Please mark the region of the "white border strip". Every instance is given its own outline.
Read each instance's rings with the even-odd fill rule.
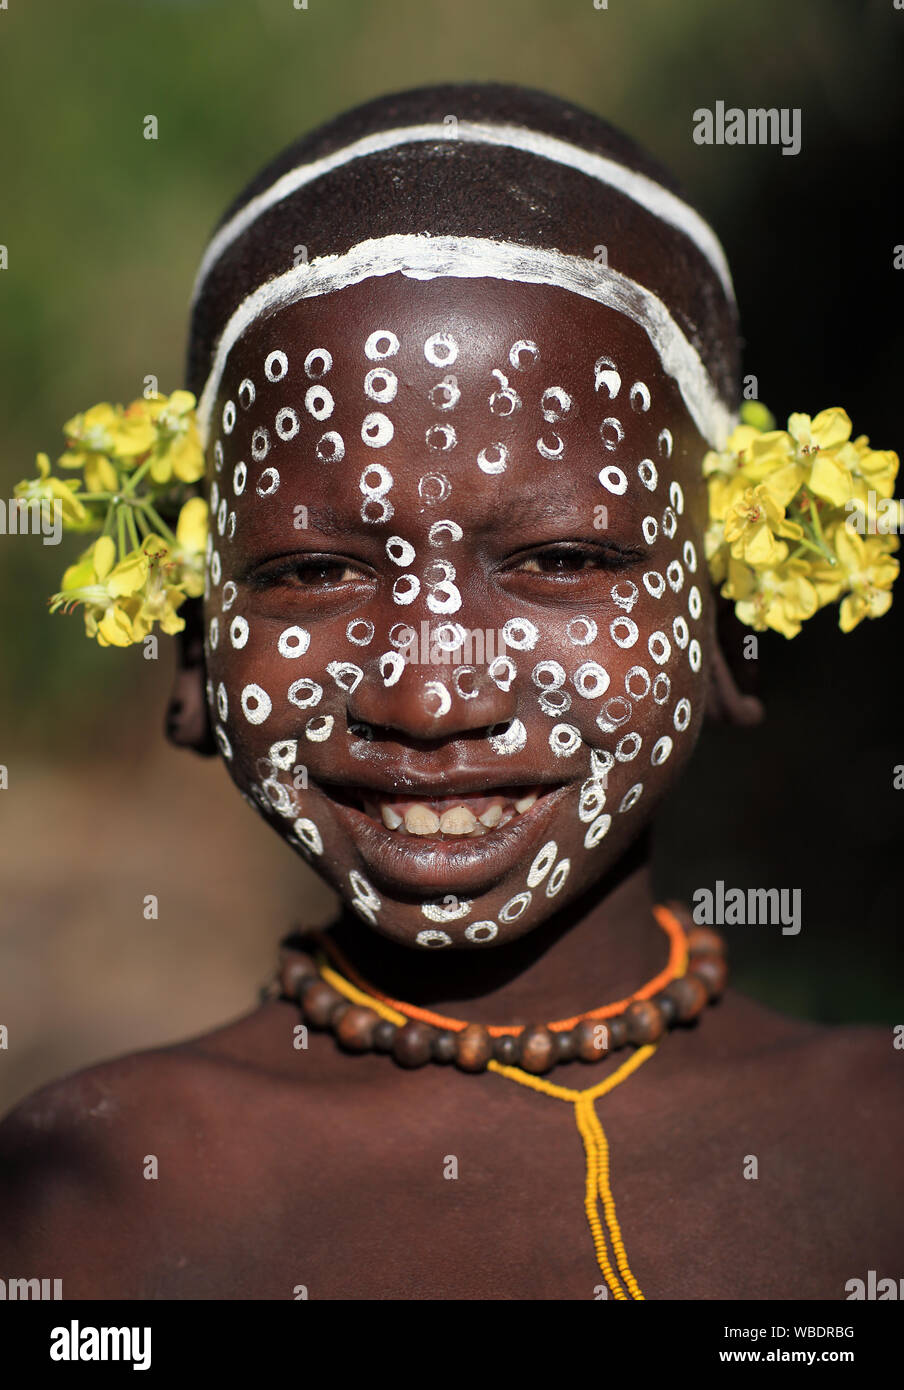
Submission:
[[[707,259],[718,276],[730,301],[734,302],[733,284],[725,253],[710,226],[688,204],[645,175],[629,169],[607,157],[596,154],[563,140],[524,127],[508,124],[487,124],[458,120],[454,138],[444,124],[431,123],[393,129],[366,136],[318,160],[298,167],[281,176],[272,186],[248,202],[234,217],[214,234],[202,258],[192,294],[193,306],[211,269],[227,248],[269,209],[305,185],[350,162],[406,144],[452,139],[511,148],[567,166],[614,188],[688,237]]]
[[[310,297],[331,293],[374,277],[398,273],[417,279],[452,278],[486,278],[559,287],[624,313],[646,331],[665,372],[674,378],[693,421],[712,448],[721,449],[736,420],[718,393],[702,361],[658,297],[629,278],[582,257],[482,238],[463,238],[400,234],[361,242],[343,254],[320,257],[294,268],[260,286],[234,311],[218,341],[212,367],[198,403],[198,421],[203,445],[206,449],[211,416],[229,353],[246,329],[262,315]]]

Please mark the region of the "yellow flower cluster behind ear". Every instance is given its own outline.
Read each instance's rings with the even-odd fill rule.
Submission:
[[[830,408],[814,416],[791,414],[786,430],[775,430],[773,417],[760,403],[748,403],[723,452],[708,451],[702,464],[709,490],[709,523],[704,544],[712,578],[725,597],[734,600],[737,618],[757,630],[774,629],[789,638],[799,634],[802,622],[824,606],[840,600],[839,627],[848,633],[865,617],[877,618],[888,610],[900,564],[893,558],[904,519],[904,505],[893,497],[899,461],[895,452],[870,449],[866,435],[851,440],[851,420],[842,408]]]
[[[17,483],[13,494],[25,504],[54,507],[66,530],[102,533],[63,574],[61,589],[50,600],[51,612],[83,605],[86,632],[102,646],[126,646],[144,640],[157,622],[167,635],[181,631],[185,624],[176,612],[186,597],[198,597],[204,589],[203,563],[207,532],[207,504],[202,497],[186,495],[205,473],[195,414],[195,396],[180,389],[168,397],[158,394],[123,407],[100,404],[68,421],[64,427],[67,449],[58,460],[58,468],[82,474],[71,480],[53,476],[47,454],[37,456],[38,478]]]

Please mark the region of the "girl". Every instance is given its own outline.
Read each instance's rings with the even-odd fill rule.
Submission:
[[[843,590],[828,547],[805,569],[818,539],[789,507],[805,475],[815,498],[823,459],[856,472],[839,411],[794,418],[793,457],[737,482],[759,447],[737,425],[738,328],[729,272],[717,238],[650,158],[600,120],[549,96],[499,85],[404,92],[349,113],[292,146],[257,177],[225,215],[203,258],[193,303],[188,372],[205,459],[209,518],[204,597],[181,594],[180,664],[168,728],[176,744],[218,754],[243,797],[337,890],[342,908],[328,933],[288,939],[275,986],[255,1011],[199,1039],[96,1066],[34,1095],[2,1125],[1,1264],[61,1274],[65,1297],[415,1299],[840,1298],[862,1270],[896,1270],[901,1235],[891,1196],[899,1135],[894,1050],[885,1029],[824,1027],[787,1018],[726,990],[720,936],[651,896],[649,818],[680,777],[707,715],[755,723],[760,706],[738,691],[718,644],[708,562],[747,620],[786,631]],[[862,618],[882,611],[886,574],[857,575],[843,601]],[[108,641],[139,638],[146,614],[112,596],[102,618]]]

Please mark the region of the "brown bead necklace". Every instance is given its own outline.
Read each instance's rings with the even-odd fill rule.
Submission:
[[[695,927],[685,930],[673,904],[655,909],[658,920],[671,939],[670,963],[660,975],[629,998],[571,1019],[523,1027],[487,1026],[450,1019],[387,998],[360,978],[324,932],[307,932],[302,937],[306,950],[284,944],[280,961],[281,996],[298,1002],[306,1022],[315,1029],[332,1031],[343,1049],[356,1053],[374,1051],[389,1054],[403,1068],[416,1068],[431,1062],[453,1064],[465,1072],[484,1071],[492,1061],[542,1076],[559,1064],[575,1060],[593,1064],[624,1047],[656,1043],[667,1029],[692,1020],[723,990],[727,974],[724,940],[712,929]],[[399,1022],[386,1015],[393,1012],[404,1017]]]

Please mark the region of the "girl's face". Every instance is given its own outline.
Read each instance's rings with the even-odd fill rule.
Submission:
[[[432,949],[508,942],[547,919],[613,867],[685,763],[700,728],[707,675],[711,606],[702,546],[706,499],[699,466],[705,446],[643,331],[618,313],[559,289],[487,280],[414,280],[394,274],[288,307],[253,326],[231,353],[212,421],[209,465],[211,524],[205,609],[209,704],[223,758],[240,790],[368,923],[397,942]]]

